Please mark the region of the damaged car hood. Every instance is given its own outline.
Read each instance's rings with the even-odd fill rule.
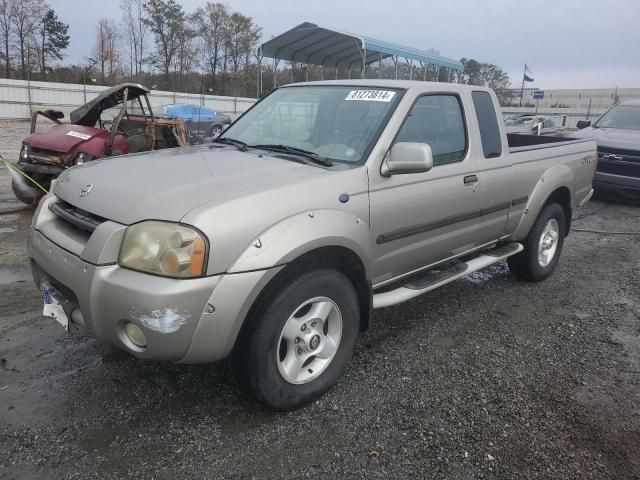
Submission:
[[[100,117],[101,112],[124,102],[125,89],[127,92],[127,101],[134,100],[141,96],[149,93],[148,89],[141,85],[133,83],[124,83],[105,90],[100,93],[93,99],[84,105],[74,110],[70,114],[70,120],[72,124],[87,126],[94,126]]]
[[[105,130],[96,128],[78,125],[63,124],[52,126],[44,130],[31,134],[22,141],[32,147],[62,153],[68,153],[75,147],[96,137],[104,137],[105,145],[109,135]]]
[[[186,147],[91,161],[69,169],[58,178],[54,188],[55,195],[72,205],[95,215],[124,224],[130,224],[149,219],[172,221],[179,221],[193,208],[210,203],[220,203],[312,175],[319,176],[332,173],[326,169],[250,152],[242,152],[230,148]]]

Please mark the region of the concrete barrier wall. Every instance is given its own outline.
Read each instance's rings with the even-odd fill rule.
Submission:
[[[0,79],[0,118],[11,119],[29,119],[32,111],[50,109],[62,110],[67,117],[70,111],[82,105],[93,98],[100,92],[110,87],[88,85],[47,82],[31,82],[20,80]],[[240,114],[254,104],[256,99],[243,97],[231,97],[178,93],[152,90],[149,96],[150,101],[153,108],[175,103],[186,103],[206,106],[228,114]]]

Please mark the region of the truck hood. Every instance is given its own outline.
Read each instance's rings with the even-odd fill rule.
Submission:
[[[211,203],[222,203],[238,197],[251,194],[305,177],[328,175],[330,171],[314,166],[302,164],[271,156],[222,148],[211,149],[207,147],[185,147],[98,160],[79,165],[69,169],[58,178],[54,191],[56,196],[77,207],[98,216],[124,224],[130,224],[149,219],[179,221],[191,210],[201,205]]]
[[[77,125],[63,124],[59,125],[55,125],[47,129],[31,134],[22,141],[36,148],[63,153],[68,153],[77,146],[96,137],[103,136],[106,142],[109,134],[104,130],[96,128]]]
[[[589,127],[571,134],[572,137],[587,138],[593,139],[598,146],[614,148],[626,150],[633,150],[640,151],[640,131],[636,130],[607,128],[595,128]]]

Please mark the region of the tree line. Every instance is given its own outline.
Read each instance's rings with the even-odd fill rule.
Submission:
[[[48,73],[51,69],[50,62],[63,60],[63,53],[69,44],[68,25],[59,20],[55,11],[43,0],[0,0],[0,34],[2,42],[2,49],[0,53],[0,58],[6,78],[17,78],[28,79],[32,73],[36,72],[41,79],[46,79]]]
[[[97,22],[93,46],[88,48],[81,62],[66,65],[62,60],[70,43],[69,26],[59,19],[55,11],[43,0],[0,0],[1,76],[12,78],[112,85],[126,81],[134,81],[159,90],[234,96],[256,96],[258,66],[255,54],[261,35],[261,29],[252,18],[234,10],[228,4],[209,2],[189,13],[175,0],[119,0],[121,19],[101,18]],[[497,66],[463,58],[463,71],[459,74],[429,66],[426,71],[412,70],[406,63],[398,66],[398,77],[441,81],[455,81],[491,87],[505,93],[510,86],[507,74]],[[279,85],[295,81],[318,79],[325,73],[318,67],[289,62],[276,72],[274,84],[273,66],[266,62],[263,66],[263,93]],[[369,65],[366,76],[393,78],[395,67],[385,62],[381,65]],[[340,79],[353,73],[346,70],[337,72]],[[325,78],[333,78],[335,72]]]

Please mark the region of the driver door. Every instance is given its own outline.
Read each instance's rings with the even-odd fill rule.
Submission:
[[[455,93],[439,93],[419,96],[415,101],[393,143],[404,142],[428,143],[433,151],[434,166],[429,172],[395,175],[375,181],[370,188],[371,222],[374,259],[373,268],[373,281],[374,285],[472,249],[480,245],[484,237],[478,233],[482,194],[481,168],[479,155],[471,153],[468,142],[468,127],[464,118],[461,98]]]

